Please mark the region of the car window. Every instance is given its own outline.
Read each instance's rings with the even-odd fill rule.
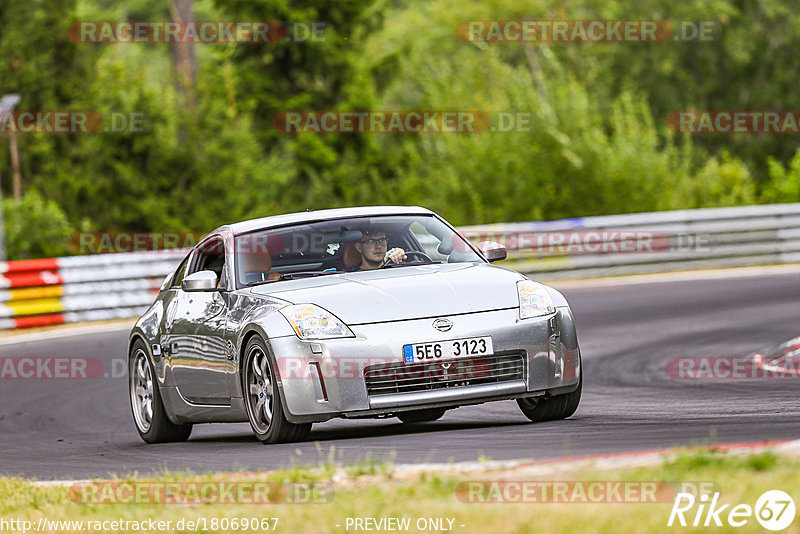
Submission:
[[[434,261],[446,261],[448,258],[448,254],[444,254],[439,251],[442,240],[433,235],[422,223],[415,221],[409,227],[409,231],[415,238],[421,248],[419,249]]]
[[[355,245],[363,240],[365,235],[385,235],[387,248],[397,247],[424,253],[431,261],[452,263],[484,261],[460,235],[438,218],[427,215],[392,215],[388,216],[355,217],[299,224],[260,230],[236,236],[234,244],[237,287],[242,287],[246,284],[277,279],[283,274],[307,271],[327,271],[346,272],[351,271],[362,261]],[[419,262],[420,257],[412,257]]]
[[[171,283],[171,287],[180,287],[180,286],[185,275],[191,254],[188,254],[184,259],[176,270]]]
[[[225,252],[223,238],[212,238],[198,245],[195,255],[195,259],[192,266],[187,274],[191,274],[197,272],[205,270],[213,271],[217,276],[218,280],[222,281],[225,263]]]

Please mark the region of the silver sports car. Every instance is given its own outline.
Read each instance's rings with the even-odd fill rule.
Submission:
[[[206,236],[165,280],[155,301],[133,327],[129,342],[130,401],[137,430],[145,442],[186,441],[194,423],[249,421],[257,438],[266,444],[306,439],[313,423],[337,417],[366,418],[398,417],[404,423],[435,421],[449,408],[515,398],[523,414],[532,421],[563,419],[574,413],[580,401],[582,381],[581,359],[572,312],[561,293],[515,272],[490,263],[507,257],[503,246],[487,241],[474,246],[434,212],[418,207],[360,207],[280,215],[223,226]],[[378,261],[395,248],[394,260]]]

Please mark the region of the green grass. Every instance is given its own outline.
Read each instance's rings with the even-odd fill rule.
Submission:
[[[660,466],[633,469],[568,471],[537,478],[517,469],[455,475],[439,473],[398,474],[390,464],[373,461],[347,466],[326,462],[314,467],[297,466],[292,469],[251,475],[242,473],[225,475],[224,481],[250,484],[257,482],[311,484],[324,489],[320,502],[301,504],[122,504],[85,503],[64,487],[36,487],[28,481],[15,478],[0,478],[0,517],[7,519],[26,519],[36,522],[43,516],[50,520],[141,520],[150,518],[173,521],[206,518],[206,526],[214,518],[279,518],[277,532],[346,532],[346,518],[411,518],[409,532],[419,532],[415,524],[418,518],[452,518],[454,532],[549,533],[600,533],[701,532],[765,532],[753,517],[744,527],[666,527],[672,504],[672,495],[658,503],[630,503],[608,504],[566,503],[489,504],[465,502],[458,497],[457,490],[464,481],[524,480],[529,481],[661,481],[673,484],[684,482],[708,483],[721,493],[720,503],[755,505],[759,496],[767,490],[780,489],[788,493],[800,504],[800,460],[767,452],[741,457],[705,449],[676,453]],[[219,482],[222,477],[210,474],[201,476],[170,473],[147,481],[160,483]],[[784,532],[800,534],[800,514]],[[219,526],[205,531],[232,532]],[[137,479],[130,478],[119,480],[128,483]]]

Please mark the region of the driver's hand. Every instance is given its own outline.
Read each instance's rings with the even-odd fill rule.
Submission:
[[[386,253],[384,259],[384,263],[390,260],[396,263],[400,263],[407,258],[407,257],[403,249],[398,247],[390,249]]]

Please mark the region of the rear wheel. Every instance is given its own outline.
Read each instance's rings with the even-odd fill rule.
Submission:
[[[129,390],[132,411],[137,430],[142,439],[147,443],[176,442],[188,440],[192,430],[192,424],[179,425],[170,421],[166,414],[153,368],[146,351],[145,345],[141,340],[137,340],[132,347],[129,359]]]
[[[243,376],[244,396],[251,428],[258,439],[263,443],[279,443],[301,441],[308,437],[311,429],[311,423],[296,424],[287,420],[283,411],[280,395],[277,388],[276,377],[265,343],[259,337],[255,336],[247,343],[243,367]]]
[[[430,409],[418,410],[400,413],[396,416],[404,423],[409,424],[435,421],[439,419],[445,414],[445,409],[434,408]]]
[[[516,399],[521,410],[526,417],[533,422],[538,422],[564,419],[574,414],[579,404],[582,392],[582,379],[581,377],[577,389],[571,393],[553,396],[548,398],[544,398]]]

